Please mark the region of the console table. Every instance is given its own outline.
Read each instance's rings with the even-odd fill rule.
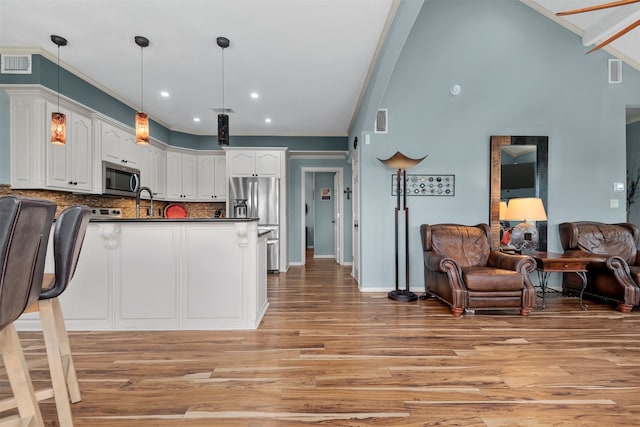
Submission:
[[[569,273],[575,273],[583,280],[583,285],[579,297],[579,301],[580,307],[584,310],[588,310],[588,306],[583,303],[583,294],[586,288],[588,279],[587,276],[587,265],[594,260],[590,257],[581,257],[569,256],[559,253],[540,251],[527,251],[525,254],[532,257],[536,262],[538,275],[542,289],[542,300],[543,298],[542,308],[546,309],[546,302],[545,297],[548,278],[549,274],[554,272]]]

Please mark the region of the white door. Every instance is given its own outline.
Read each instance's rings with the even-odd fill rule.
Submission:
[[[355,151],[352,161],[352,206],[353,224],[352,245],[353,251],[352,258],[352,275],[358,283],[359,282],[360,258],[360,252],[359,245],[360,241],[359,232],[359,155],[358,151]]]

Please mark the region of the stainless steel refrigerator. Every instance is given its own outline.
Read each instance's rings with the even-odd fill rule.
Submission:
[[[236,211],[235,206],[245,200],[246,206],[246,217],[251,218],[259,218],[258,223],[258,232],[269,231],[267,238],[267,270],[271,272],[279,272],[279,178],[271,177],[231,177],[229,183],[229,200],[232,205],[230,211],[231,215],[235,215]],[[244,208],[237,211],[244,211]]]

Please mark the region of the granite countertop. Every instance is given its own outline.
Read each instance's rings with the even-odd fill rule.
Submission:
[[[125,223],[155,223],[159,222],[186,223],[218,223],[241,222],[249,222],[258,221],[259,218],[163,218],[155,217],[133,218],[116,218],[110,217],[108,218],[91,218],[89,222],[96,223],[109,223],[114,222]]]

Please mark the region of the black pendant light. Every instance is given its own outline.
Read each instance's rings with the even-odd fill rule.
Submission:
[[[143,49],[149,46],[149,41],[146,37],[140,36],[135,36],[134,39],[135,43],[141,48],[141,75],[140,79],[141,95],[141,100],[140,111],[136,113],[135,119],[136,141],[137,144],[149,144],[149,121],[148,114],[144,112],[143,99]]]
[[[50,36],[52,42],[57,45],[58,50],[57,57],[57,111],[52,113],[50,132],[51,136],[50,140],[52,144],[63,145],[66,143],[66,115],[60,112],[60,101],[59,103],[60,95],[59,91],[60,85],[60,46],[67,46],[67,40],[61,36],[55,35]]]
[[[216,41],[218,46],[222,49],[222,108],[221,113],[218,114],[218,141],[219,145],[229,146],[229,118],[226,112],[224,104],[224,49],[229,47],[230,43],[228,38],[223,37],[217,37]]]

